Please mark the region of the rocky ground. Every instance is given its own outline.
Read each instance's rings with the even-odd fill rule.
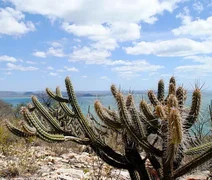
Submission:
[[[78,152],[71,150],[68,148],[64,148],[59,144],[54,144],[50,146],[29,146],[29,147],[19,144],[15,145],[17,146],[11,145],[7,147],[2,147],[2,152],[0,149],[0,179],[28,179],[45,180],[49,179],[62,180],[101,180],[105,179],[118,180],[126,180],[130,179],[127,171],[121,170],[117,170],[112,168],[108,165],[104,163],[95,156],[91,154],[84,152]],[[209,179],[208,177],[209,171],[205,170],[206,171],[197,171],[192,174],[179,179],[181,180],[185,179],[190,180],[204,180]]]
[[[72,150],[60,148],[59,143],[54,145],[59,147],[38,146],[22,147],[24,148],[18,147],[15,148],[11,146],[6,150],[0,153],[0,175],[2,179],[38,179],[42,180],[49,179],[72,180],[105,179],[116,179],[125,180],[129,179],[128,172],[123,170],[117,170],[112,168],[108,165],[104,163],[95,156],[91,154],[84,152],[73,152]]]

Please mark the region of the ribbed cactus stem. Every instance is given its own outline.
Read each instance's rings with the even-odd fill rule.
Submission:
[[[164,120],[168,117],[167,116],[164,109],[163,105],[157,105],[155,109],[155,112],[158,117],[163,120]]]
[[[113,118],[115,122],[119,122],[120,123],[121,122],[118,114],[116,111],[108,109],[103,107],[104,110]]]
[[[171,83],[169,85],[169,93],[167,94],[172,95],[170,94],[175,95],[176,91],[176,87],[175,84]]]
[[[155,117],[151,109],[148,105],[145,100],[143,100],[140,102],[140,106],[138,107],[140,107],[140,111],[143,112],[143,113],[150,122],[152,120],[155,119]]]
[[[67,104],[63,102],[59,102],[60,106],[67,115],[71,117],[76,117],[76,116],[73,111],[69,108]],[[57,86],[56,91],[57,96],[63,98],[62,95],[62,94],[59,87],[58,88]]]
[[[86,135],[87,137],[88,135],[91,140],[92,141],[101,144],[103,146],[105,145],[98,137],[93,131],[89,125],[79,106],[77,101],[75,93],[71,82],[69,77],[66,77],[65,82],[68,95],[69,96],[69,100],[74,112],[78,118],[78,122],[79,122],[82,128]]]
[[[171,108],[178,108],[178,101],[175,95],[170,95],[167,102],[168,111],[170,112]]]
[[[206,150],[210,148],[212,148],[212,142],[210,142],[196,147],[191,148],[185,151],[186,156],[187,155],[190,155],[199,154]]]
[[[148,92],[148,96],[151,103],[154,107],[161,104],[157,98],[155,94],[152,90],[149,90]]]
[[[130,120],[129,114],[126,107],[122,93],[118,92],[116,96],[116,99],[118,104],[120,116],[121,121],[125,126],[127,130],[132,136],[145,150],[150,152],[156,155],[157,156],[161,156],[162,154],[162,152],[149,144],[148,141],[144,140],[142,140],[137,136],[133,130],[133,125],[131,121]]]
[[[205,162],[211,159],[212,157],[212,147],[205,152],[199,156],[193,159],[189,162],[183,166],[178,169],[174,171],[172,178],[175,179],[186,174],[187,173],[188,173],[195,168],[200,166],[201,165]]]
[[[58,123],[51,115],[47,110],[38,100],[35,96],[32,96],[32,101],[35,106],[40,113],[44,116],[46,120],[48,120],[51,125],[57,130],[60,132],[61,130],[62,132],[62,130],[59,124]]]
[[[8,121],[6,121],[6,126],[8,129],[10,131],[17,136],[22,137],[29,137],[34,136],[34,134],[30,134],[26,132],[25,132],[20,129],[16,127]]]
[[[126,99],[126,104],[125,102],[127,109],[130,109],[132,105],[133,98],[131,94],[129,94]]]
[[[196,88],[193,93],[192,98],[192,103],[191,108],[187,117],[185,121],[185,125],[188,130],[194,123],[197,119],[200,111],[201,99],[201,90],[198,88]]]
[[[182,132],[183,134],[182,125],[182,121],[181,116],[178,109],[174,108],[172,108],[169,115],[168,120],[168,125],[169,135],[170,137],[168,138],[170,142],[169,143],[169,144],[174,143],[172,144],[177,144],[177,145],[181,143],[182,139]]]
[[[116,96],[118,92],[118,91],[115,85],[113,83],[111,86],[111,92],[114,97],[115,99],[116,97]]]
[[[185,98],[185,93],[183,87],[182,88],[181,86],[177,88],[176,92],[176,96],[178,101],[178,105],[181,110],[183,109]]]
[[[63,98],[59,96],[54,93],[48,88],[46,88],[46,91],[49,96],[55,100],[59,102],[62,102],[69,103],[68,99]]]
[[[161,79],[158,83],[158,88],[157,99],[161,102],[163,102],[165,94],[165,88],[163,79]]]
[[[131,101],[132,102],[128,104],[132,104],[131,105],[129,109],[130,115],[132,120],[133,126],[136,132],[137,131],[138,133],[138,137],[139,135],[142,139],[145,138],[146,138],[146,132],[144,128],[144,124],[141,122],[138,111],[136,109],[135,103],[132,95],[130,94],[129,96],[128,94],[127,101]]]
[[[114,129],[117,129],[122,128],[121,124],[118,122],[114,121],[114,119],[103,109],[102,105],[99,101],[95,101],[94,106],[96,112],[100,119],[108,126]]]
[[[29,119],[30,123],[31,121],[33,125],[37,130],[38,136],[42,139],[49,142],[56,142],[54,141],[60,142],[65,141],[64,135],[58,134],[51,134],[42,129],[37,123],[26,108],[25,110],[24,108],[23,113],[24,117],[27,119]]]
[[[35,127],[33,127],[29,126],[26,122],[23,121],[19,124],[23,127],[22,128],[24,131],[25,132],[31,135],[36,135],[36,131],[37,131]]]
[[[176,81],[174,76],[173,75],[170,79],[169,83],[171,84],[171,83],[175,85],[176,87]]]

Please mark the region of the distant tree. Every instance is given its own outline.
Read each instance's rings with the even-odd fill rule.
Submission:
[[[13,106],[13,113],[16,119],[18,119],[22,118],[22,114],[20,112],[22,107],[24,107],[28,104],[23,103],[19,103],[21,104],[17,104],[14,108]]]
[[[13,110],[11,105],[1,100],[0,101],[0,119],[11,116],[13,116]]]
[[[37,96],[41,103],[47,107],[48,108],[52,107],[55,102],[55,100],[54,100],[50,97],[44,92],[40,92],[42,93],[37,94]]]

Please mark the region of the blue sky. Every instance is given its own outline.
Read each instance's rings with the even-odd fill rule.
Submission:
[[[111,83],[122,86],[122,89],[144,90],[151,89],[156,89],[158,80],[162,78],[167,82],[170,76],[175,75],[179,86],[183,84],[187,89],[193,89],[195,82],[205,83],[204,88],[212,90],[212,0],[112,0],[35,0],[0,0],[0,90],[25,91],[30,91],[43,90],[47,87],[54,88],[59,85],[64,90],[64,80],[66,76],[70,76],[76,90],[109,90]]]

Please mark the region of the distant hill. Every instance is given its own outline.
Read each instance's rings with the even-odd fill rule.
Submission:
[[[35,92],[24,92],[23,95],[26,96],[30,96],[35,94]]]
[[[0,97],[29,97],[33,95],[37,95],[41,93],[42,93],[44,92],[38,91],[33,92],[31,91],[23,92],[7,91],[0,91]],[[108,95],[109,93],[110,92],[102,91],[77,91],[76,94],[78,96],[85,97],[100,96]],[[66,97],[67,97],[67,93],[66,92],[62,92],[63,96]]]
[[[12,91],[0,91],[0,97],[16,97],[20,95],[19,93]]]

